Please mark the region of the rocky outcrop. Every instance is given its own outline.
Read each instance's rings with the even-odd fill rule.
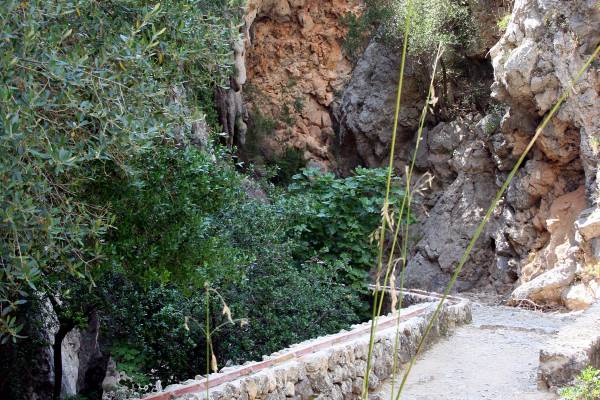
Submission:
[[[106,371],[107,358],[100,350],[98,339],[99,335],[99,321],[95,313],[90,314],[88,326],[84,328],[74,328],[71,322],[60,321],[50,301],[46,299],[34,299],[27,305],[29,317],[25,320],[21,338],[15,343],[0,345],[0,376],[0,398],[19,400],[50,400],[58,396],[64,398],[82,395],[91,400],[99,399],[101,395],[101,384]],[[60,352],[60,357],[57,356],[57,348]]]
[[[401,52],[375,40],[368,46],[356,65],[350,82],[345,88],[334,113],[340,130],[339,134],[343,145],[354,147],[362,165],[370,167],[381,167],[389,156],[399,74],[400,58]],[[402,105],[398,120],[397,145],[398,159],[407,159],[409,153],[413,147],[411,143],[418,124],[419,115],[424,103],[422,75],[416,72],[417,66],[410,62],[406,69],[402,95]]]
[[[88,395],[90,399],[94,398],[99,398],[99,392],[107,370],[108,357],[100,349],[99,337],[100,327],[100,323],[97,316],[94,312],[89,318],[88,326],[84,328],[75,328],[66,335],[61,345],[62,359],[62,367],[63,373],[61,387],[61,396]]]
[[[598,169],[600,154],[597,144],[600,127],[600,71],[594,63],[591,68],[576,86],[570,96],[541,136],[529,160],[510,189],[507,199],[519,223],[518,228],[507,231],[515,250],[522,258],[519,269],[519,286],[512,294],[512,300],[527,299],[546,304],[563,304],[574,310],[588,305],[598,293],[594,293],[597,281],[589,271],[598,261],[591,248],[600,232],[588,231],[581,212],[589,207],[598,207],[599,197]],[[495,74],[494,97],[510,105],[510,110],[503,119],[497,149],[506,160],[513,160],[533,134],[535,126],[550,109],[600,41],[600,11],[594,1],[559,1],[521,0],[516,2],[506,33],[491,51]],[[499,165],[498,169],[505,170],[509,165]]]
[[[423,287],[429,290],[442,290],[447,284],[453,271],[477,226],[484,216],[488,206],[497,189],[494,173],[493,162],[485,141],[487,135],[477,126],[472,130],[472,121],[457,121],[450,123],[442,123],[425,132],[419,163],[419,168],[431,170],[442,184],[442,188],[433,196],[438,197],[417,234],[423,238],[417,242],[415,254],[409,261],[407,271],[407,283],[409,287]],[[471,258],[464,268],[456,287],[459,290],[466,290],[487,283],[490,276],[499,277],[494,264],[495,254],[493,245],[497,215],[489,225],[474,249]],[[510,274],[509,268],[503,264],[500,268],[503,274]],[[504,263],[504,257],[497,262]]]
[[[499,187],[535,132],[538,125],[600,41],[600,11],[593,2],[580,1],[570,2],[531,0],[516,1],[507,31],[490,52],[494,69],[493,98],[507,106],[484,116],[472,114],[470,118],[440,124],[426,132],[418,154],[417,165],[420,171],[432,171],[437,182],[432,193],[421,202],[426,211],[421,214],[422,224],[415,228],[417,240],[412,257],[408,264],[408,285],[437,291],[445,286],[476,227]],[[564,306],[575,310],[585,308],[600,296],[598,271],[600,247],[598,216],[599,191],[598,180],[599,153],[597,144],[600,130],[600,72],[595,62],[543,133],[524,163],[475,247],[456,285],[457,290],[484,288],[502,293],[509,291],[511,303],[520,304],[524,300],[547,306]],[[359,109],[344,117],[344,124],[356,133],[365,117]],[[410,144],[411,132],[401,132],[400,140]],[[348,111],[351,100],[341,104]]]
[[[307,161],[324,169],[333,169],[335,165],[335,136],[330,111],[336,92],[341,91],[352,70],[352,65],[342,52],[342,43],[346,31],[340,18],[350,12],[360,12],[359,3],[349,0],[252,0],[248,2],[244,19],[243,38],[234,46],[235,54],[236,75],[232,78],[231,89],[220,93],[221,122],[229,135],[231,143],[237,143],[247,153],[254,151],[247,146],[249,142],[259,143],[258,155],[267,159],[273,159],[289,148],[297,149]],[[260,120],[268,120],[270,127],[261,131]]]
[[[562,328],[554,338],[541,349],[539,358],[538,377],[540,383],[545,387],[555,389],[571,384],[577,375],[589,365],[600,369],[600,303],[596,303],[578,317],[576,322]]]
[[[378,167],[387,165],[392,132],[402,49],[401,40],[386,36],[381,38],[376,35],[357,62],[350,81],[334,104],[334,113],[343,147],[351,147],[358,157],[360,166]],[[484,108],[489,96],[485,95],[492,82],[492,70],[486,57],[489,50],[499,38],[500,34],[496,25],[498,17],[506,13],[505,2],[500,0],[485,0],[470,3],[469,11],[478,30],[469,48],[461,48],[458,52],[448,51],[438,69],[439,78],[436,82],[436,96],[438,100],[435,117],[430,115],[429,124],[449,119],[450,114],[456,115],[456,109],[463,109],[467,96],[473,100],[467,108]],[[409,54],[405,67],[398,127],[395,163],[401,172],[414,146],[413,141],[432,71],[431,60],[425,55]]]

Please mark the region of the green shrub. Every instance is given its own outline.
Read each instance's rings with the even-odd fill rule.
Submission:
[[[213,0],[168,0],[160,5],[142,0],[103,2],[88,0],[26,1],[9,0],[0,2],[0,147],[0,309],[0,343],[16,337],[21,325],[15,318],[15,310],[33,292],[58,294],[52,287],[66,276],[89,277],[103,257],[104,236],[110,227],[111,218],[108,210],[80,196],[82,188],[99,177],[101,167],[91,169],[91,165],[111,163],[127,174],[129,160],[142,148],[154,147],[154,137],[170,141],[177,131],[188,126],[205,110],[210,116],[212,105],[198,102],[210,98],[214,87],[231,73],[230,41],[237,31],[233,23],[241,2]],[[173,86],[185,82],[185,96],[179,103],[172,101]]]
[[[243,147],[244,153],[245,155],[250,161],[262,163],[262,158],[261,149],[263,141],[268,137],[272,136],[277,125],[277,122],[271,118],[262,114],[260,110],[256,110],[251,113],[250,120],[246,137],[246,142]]]
[[[131,166],[136,172],[128,175],[115,173],[96,180],[90,188],[88,196],[104,203],[114,217],[114,229],[106,236],[111,257],[109,261],[140,282],[154,282],[165,283],[180,281],[201,289],[206,280],[212,280],[213,275],[235,274],[234,266],[241,262],[240,255],[224,246],[220,237],[215,232],[216,219],[222,210],[235,205],[243,196],[240,184],[241,176],[229,165],[222,161],[214,162],[211,156],[193,147],[178,148],[165,146],[143,154],[131,162]],[[223,153],[218,159],[226,159]]]
[[[234,246],[253,256],[251,262],[240,267],[242,277],[238,285],[217,285],[219,291],[227,301],[235,317],[248,319],[248,325],[225,330],[218,340],[217,354],[238,363],[249,358],[256,359],[293,343],[337,331],[359,321],[357,312],[362,306],[357,292],[343,283],[343,278],[348,268],[347,260],[341,259],[330,261],[298,253],[305,246],[295,228],[297,210],[293,207],[294,203],[276,201],[270,204],[248,202],[229,212],[222,221],[223,233]]]
[[[343,45],[345,51],[348,56],[354,60],[358,59],[372,36],[377,30],[383,21],[388,21],[394,18],[394,12],[392,4],[389,0],[366,0],[363,13],[359,15],[352,13],[348,13],[341,18],[342,24],[346,26],[348,30]]]
[[[296,97],[294,100],[294,105],[293,103],[294,109],[297,113],[301,113],[303,111],[304,107],[304,102],[302,98],[300,97]]]
[[[560,390],[560,395],[562,399],[569,400],[595,400],[600,399],[600,371],[590,366],[583,370],[579,376],[578,376],[574,385]]]
[[[410,53],[420,57],[430,57],[435,53],[439,43],[450,49],[464,51],[470,48],[476,41],[476,32],[468,2],[461,0],[411,0],[413,9],[408,48]],[[374,34],[388,44],[398,44],[403,34],[408,4],[408,0],[366,0],[366,11],[360,16],[349,14],[345,16],[343,20],[349,29],[344,46],[349,54],[355,56],[360,53],[369,40]]]
[[[507,28],[511,18],[511,14],[508,14],[504,16],[499,20],[498,19],[497,25],[498,29],[502,32],[505,32]]]
[[[221,367],[227,362],[238,363],[260,357],[296,342],[337,331],[359,321],[357,311],[362,307],[358,294],[339,279],[348,267],[344,260],[326,261],[293,257],[303,245],[294,231],[292,215],[298,212],[282,202],[264,203],[246,198],[242,192],[224,200],[221,192],[202,193],[201,185],[193,181],[206,179],[205,175],[184,174],[162,174],[164,196],[140,196],[136,202],[123,205],[120,212],[127,210],[127,216],[119,218],[125,225],[134,220],[135,230],[123,225],[115,227],[126,231],[124,244],[115,239],[115,271],[97,279],[106,336],[114,339],[112,350],[119,368],[135,379],[136,389],[141,390],[149,382],[159,379],[164,383],[176,382],[203,371],[206,359],[203,335],[199,326],[191,324],[189,332],[183,325],[188,316],[199,322],[205,320],[203,283],[207,281],[222,295],[236,318],[245,318],[249,322],[246,326],[225,327],[213,336],[214,349]],[[219,302],[215,300],[211,310],[211,327],[227,321]],[[207,187],[236,186],[236,182],[214,172]],[[186,242],[170,234],[171,226],[188,233]],[[182,162],[182,171],[197,170],[200,164],[197,160],[193,163]],[[153,270],[159,279],[149,279],[143,267]],[[159,155],[149,168],[155,170],[155,162],[162,166],[164,159]],[[170,205],[168,199],[184,197],[183,205],[180,200]],[[169,211],[170,207],[188,212],[179,214]],[[141,231],[136,221],[148,221]],[[151,252],[148,244],[161,243]],[[172,168],[178,157],[174,156],[168,164]],[[176,262],[163,264],[171,256]],[[213,200],[218,209],[210,211]],[[156,220],[147,217],[158,212]],[[131,279],[132,270],[138,278]],[[128,194],[127,199],[138,198]],[[137,211],[142,206],[148,210]]]
[[[306,162],[301,151],[295,148],[288,147],[284,151],[282,155],[275,157],[276,158],[272,161],[268,163],[276,169],[275,176],[270,180],[274,183],[280,185],[287,185],[291,183],[294,176],[298,174],[302,169],[306,167]]]
[[[367,273],[374,267],[377,251],[376,243],[370,243],[370,236],[381,223],[381,208],[385,194],[387,172],[382,169],[357,168],[353,176],[341,179],[330,173],[323,173],[315,169],[305,169],[302,173],[294,177],[294,182],[288,187],[292,198],[285,201],[294,203],[293,209],[298,210],[294,229],[300,236],[305,246],[302,253],[308,252],[326,260],[349,259],[351,268],[345,271],[347,283],[358,289],[364,289]],[[392,207],[402,201],[403,191],[395,181],[391,198]]]
[[[285,124],[289,127],[292,127],[295,122],[295,119],[290,108],[287,104],[282,105],[281,113],[279,119]]]
[[[165,147],[140,156],[130,164],[138,173],[126,175],[109,174],[104,180],[95,182],[88,195],[105,202],[115,217],[113,230],[107,237],[112,254],[101,275],[96,277],[98,298],[106,336],[114,341],[111,347],[119,368],[134,378],[135,390],[142,390],[150,382],[159,379],[164,383],[179,381],[203,371],[206,358],[202,328],[190,323],[190,330],[185,329],[184,323],[188,316],[197,321],[205,321],[203,285],[207,282],[223,296],[236,318],[246,318],[249,323],[245,327],[225,328],[212,337],[219,365],[254,359],[296,342],[337,331],[359,321],[358,312],[362,306],[357,292],[345,284],[344,278],[349,268],[347,259],[330,256],[325,261],[302,253],[311,244],[305,243],[295,225],[300,211],[295,208],[296,201],[263,202],[249,198],[242,189],[242,177],[227,163],[213,161],[211,157],[194,148]],[[211,311],[212,326],[227,322],[216,301]],[[225,159],[228,155],[220,154],[218,159]]]
[[[140,389],[158,379],[167,384],[180,380],[187,379],[201,371],[205,359],[201,331],[192,325],[190,332],[184,328],[185,317],[198,313],[201,306],[197,296],[186,296],[178,289],[173,286],[152,284],[145,288],[130,280],[120,273],[112,273],[105,276],[99,286],[99,297],[103,299],[102,324],[105,337],[110,339],[110,353],[115,360],[119,371],[125,372]]]

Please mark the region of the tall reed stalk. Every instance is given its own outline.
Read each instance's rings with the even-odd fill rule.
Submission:
[[[534,135],[510,172],[507,178],[501,187],[497,192],[488,209],[485,216],[478,226],[456,268],[432,316],[429,320],[424,333],[419,341],[415,354],[411,359],[403,376],[396,399],[399,400],[413,366],[422,349],[424,344],[434,325],[442,309],[445,302],[465,264],[476,242],[479,238],[494,211],[526,157],[550,121],[558,111],[560,107],[574,89],[574,85],[578,82],[594,60],[600,53],[600,45],[598,45],[593,53],[587,60],[551,109],[537,128]]]
[[[372,356],[379,313],[384,299],[384,292],[380,293],[379,288],[383,265],[383,259],[388,220],[392,226],[389,211],[389,202],[391,190],[392,177],[394,169],[393,166],[399,116],[407,52],[408,40],[412,14],[412,0],[408,0],[403,39],[402,53],[395,109],[389,162],[385,197],[382,212],[382,220],[379,235],[379,245],[377,262],[376,289],[374,293],[373,313],[372,314],[369,346],[368,351],[366,369],[363,384],[361,399],[367,400],[368,396],[368,386],[372,360]],[[404,197],[400,213],[403,213],[406,197]],[[388,283],[385,279],[384,286]]]
[[[218,291],[210,287],[210,285],[207,281],[204,286],[205,294],[205,303],[204,308],[205,318],[203,322],[191,316],[186,316],[184,320],[184,327],[188,332],[190,329],[190,322],[194,322],[198,325],[205,336],[205,346],[206,358],[205,369],[206,367],[205,395],[207,400],[209,399],[210,389],[210,374],[218,371],[218,364],[212,341],[213,334],[217,332],[226,325],[232,325],[239,323],[241,327],[247,324],[247,319],[233,319],[231,311],[225,300]],[[225,322],[218,325],[211,329],[211,291],[220,300],[222,307],[222,313],[226,318]]]
[[[410,167],[407,169],[405,182],[406,212],[407,215],[404,224],[400,218],[397,222],[397,227],[394,234],[394,243],[396,244],[401,225],[404,227],[402,238],[401,252],[400,289],[398,295],[399,300],[396,307],[392,307],[392,310],[397,313],[396,330],[394,342],[393,355],[392,382],[392,397],[395,386],[395,380],[398,368],[398,358],[397,356],[399,344],[400,330],[400,315],[402,307],[403,295],[405,272],[407,264],[410,220],[411,206],[413,195],[413,191],[411,186],[413,174],[420,143],[422,139],[424,126],[429,109],[436,103],[434,86],[437,68],[443,52],[442,44],[440,42],[433,64],[429,88],[423,108],[421,113],[415,146],[411,160]],[[395,285],[390,285],[392,289],[392,295],[396,296]],[[391,271],[392,277],[395,273],[395,267],[396,263],[394,261],[394,267]],[[394,245],[393,245],[390,256],[390,260],[393,258]],[[388,262],[388,271],[391,266],[391,261]]]

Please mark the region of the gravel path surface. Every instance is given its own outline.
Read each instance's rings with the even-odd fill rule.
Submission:
[[[459,328],[449,338],[443,339],[422,355],[415,364],[401,396],[401,400],[544,400],[557,399],[555,395],[538,390],[536,380],[539,351],[543,343],[550,339],[560,328],[574,320],[575,316],[571,314],[547,314],[508,307],[473,304],[473,323]],[[380,395],[382,399],[390,399],[392,394],[391,381],[383,385]]]

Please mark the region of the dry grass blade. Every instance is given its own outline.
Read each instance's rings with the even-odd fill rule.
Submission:
[[[412,1],[408,0],[407,4],[408,10],[406,17],[404,31],[402,53],[395,111],[388,170],[386,192],[383,208],[384,216],[383,214],[379,236],[379,248],[377,262],[377,273],[376,286],[379,287],[379,280],[382,272],[383,262],[383,257],[387,227],[386,226],[386,218],[390,195],[393,170],[393,165],[399,117],[405,66],[407,54],[408,38],[411,23],[412,11]],[[374,340],[377,327],[378,309],[377,304],[383,302],[383,298],[379,299],[379,289],[374,292],[374,303],[371,324],[369,348],[367,358],[367,362],[362,391],[361,399],[367,400],[368,394],[369,379],[371,367]],[[402,219],[401,210],[399,218]]]
[[[426,174],[416,181],[414,191],[411,184],[417,154],[422,137],[426,117],[434,98],[434,85],[437,67],[444,51],[440,43],[434,60],[429,88],[424,106],[421,113],[415,146],[410,165],[406,173],[406,222],[398,221],[397,229],[394,234],[394,243],[391,251],[390,258],[392,258],[395,247],[401,226],[404,227],[402,238],[402,251],[400,259],[402,261],[400,285],[399,293],[392,289],[392,295],[400,298],[397,307],[397,311],[399,316],[402,306],[405,271],[407,262],[411,205],[414,194],[420,194],[427,185],[431,183],[431,176]],[[392,384],[392,397],[395,384],[395,378],[398,368],[398,360],[396,355],[399,346],[400,326],[400,318],[397,319],[393,353]],[[391,273],[395,274],[395,265]],[[390,286],[395,289],[395,284]]]
[[[550,111],[545,117],[540,125],[538,126],[534,135],[521,155],[493,200],[484,218],[478,226],[455,270],[448,285],[445,290],[433,314],[428,323],[425,331],[419,342],[415,353],[411,360],[403,377],[396,399],[399,400],[407,379],[418,356],[422,350],[424,344],[438,316],[464,265],[468,259],[473,248],[496,207],[502,197],[528,154],[547,125],[557,112],[562,104],[569,96],[575,85],[580,79],[600,52],[600,44],[584,64],[572,80],[568,88],[564,91]]]

